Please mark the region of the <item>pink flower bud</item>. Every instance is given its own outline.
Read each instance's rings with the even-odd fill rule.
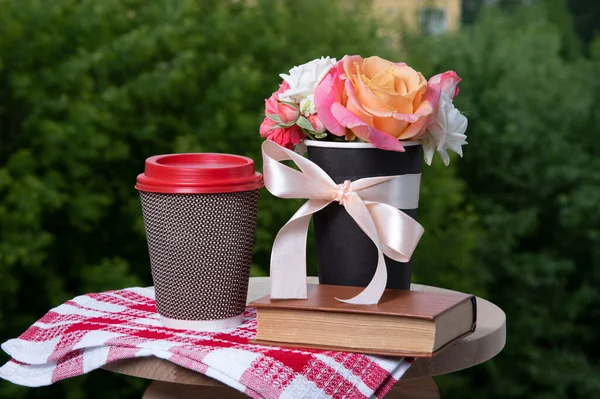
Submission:
[[[295,108],[287,104],[281,103],[277,103],[277,110],[282,123],[286,124],[288,123],[292,123],[296,121],[300,115],[298,109]]]
[[[260,136],[275,142],[291,150],[295,144],[300,144],[305,137],[300,127],[296,125],[287,128],[283,128],[266,116],[260,127]]]
[[[325,126],[318,116],[316,115],[318,114],[313,114],[308,117],[309,121],[313,127],[313,128],[317,133],[321,133],[325,131],[326,130]]]

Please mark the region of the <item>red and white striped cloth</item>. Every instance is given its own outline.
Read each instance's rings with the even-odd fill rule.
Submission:
[[[213,333],[170,329],[161,326],[156,312],[153,289],[144,288],[131,288],[122,290],[79,296],[51,310],[18,338],[7,341],[1,348],[13,358],[0,369],[0,377],[16,384],[34,387],[48,385],[60,380],[85,374],[115,360],[146,356],[155,356],[214,378],[254,398],[383,398],[412,363],[409,359],[394,359],[341,352],[283,348],[248,344],[255,337],[256,327],[255,310],[246,308],[244,323],[236,329]]]

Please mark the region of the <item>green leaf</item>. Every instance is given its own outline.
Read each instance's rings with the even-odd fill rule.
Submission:
[[[266,116],[273,121],[278,123],[282,123],[282,121],[279,115],[277,114],[267,114]]]
[[[312,125],[308,119],[302,116],[300,116],[296,122],[297,125],[304,129],[308,130],[312,132],[316,132],[315,131]]]
[[[273,127],[286,128],[290,127],[296,124],[296,121],[285,123],[284,124],[278,114],[267,114],[267,117],[277,123],[278,124]]]

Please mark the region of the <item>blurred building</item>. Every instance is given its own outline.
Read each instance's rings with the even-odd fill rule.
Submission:
[[[462,0],[374,0],[374,5],[375,11],[384,15],[389,18],[402,21],[408,30],[421,32],[429,34],[441,34],[457,30],[460,24]]]

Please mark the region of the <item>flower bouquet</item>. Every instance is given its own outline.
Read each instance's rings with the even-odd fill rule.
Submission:
[[[272,297],[305,298],[302,279],[305,275],[305,255],[288,267],[292,245],[305,244],[308,221],[313,213],[320,283],[368,287],[358,296],[347,301],[357,303],[376,303],[385,288],[409,289],[411,270],[409,260],[424,230],[416,221],[422,158],[429,166],[436,151],[447,166],[450,161],[448,149],[462,155],[462,145],[466,144],[467,118],[454,107],[453,100],[459,92],[460,77],[452,70],[427,78],[404,63],[395,63],[376,57],[346,56],[339,61],[326,57],[292,68],[287,75],[282,73],[283,83],[266,101],[266,115],[260,127],[260,135],[268,139],[263,145],[265,185],[273,194],[285,198],[305,198],[309,200],[282,229],[275,240],[271,263]],[[300,172],[281,164],[281,160],[291,160],[298,165]],[[308,160],[300,155],[308,150]],[[297,242],[299,236],[304,236],[304,242]]]
[[[451,150],[462,156],[462,145],[466,145],[467,118],[453,106],[453,100],[459,92],[458,84],[462,79],[453,71],[448,71],[426,80],[422,74],[403,63],[394,63],[375,56],[364,59],[357,55],[345,57],[338,62],[328,57],[314,60],[306,64],[292,68],[289,73],[280,75],[284,80],[277,91],[266,101],[266,116],[260,127],[260,135],[287,148],[297,146],[301,149],[305,139],[315,140],[371,143],[375,148],[401,152],[405,150],[403,143],[409,141],[419,141],[423,147],[426,164],[430,165],[436,150],[446,165],[451,161],[446,150]]]

